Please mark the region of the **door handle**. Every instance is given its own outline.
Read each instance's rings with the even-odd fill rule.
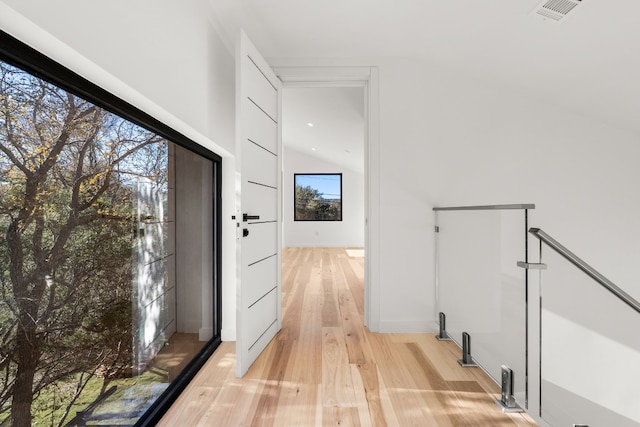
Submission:
[[[258,215],[248,215],[247,213],[243,213],[243,222],[247,222],[249,220],[259,220],[260,218],[260,216]]]

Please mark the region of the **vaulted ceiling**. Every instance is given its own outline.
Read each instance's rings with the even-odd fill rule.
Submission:
[[[317,88],[284,88],[282,98],[282,136],[283,144],[289,148],[357,172],[364,173],[364,87],[319,87]]]
[[[584,0],[559,23],[531,12],[540,4],[540,0],[457,0],[322,0],[209,0],[213,15],[227,38],[232,40],[241,25],[266,58],[360,58],[405,57],[412,58],[516,91],[635,132],[640,132],[640,0]]]

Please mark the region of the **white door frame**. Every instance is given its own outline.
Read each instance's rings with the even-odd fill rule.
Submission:
[[[282,88],[288,88],[299,87],[303,88],[316,87],[363,87],[365,92],[365,112],[364,116],[365,126],[364,156],[365,166],[364,170],[365,192],[365,265],[364,294],[364,322],[371,332],[380,332],[380,228],[380,197],[379,126],[379,110],[378,69],[374,67],[319,67],[275,66],[273,69],[282,82]]]

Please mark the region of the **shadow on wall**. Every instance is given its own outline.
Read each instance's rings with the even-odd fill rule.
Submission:
[[[636,335],[640,327],[640,315],[589,277],[551,250],[544,250],[543,261],[549,266],[542,274],[542,340],[543,418],[553,425],[570,425],[574,423],[583,423],[591,425],[640,426],[640,390],[637,385],[637,380],[640,376],[640,341]]]

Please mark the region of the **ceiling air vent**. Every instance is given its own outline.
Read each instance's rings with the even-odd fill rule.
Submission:
[[[582,0],[544,0],[534,9],[533,13],[542,17],[558,22],[563,21],[569,13],[582,3]]]

